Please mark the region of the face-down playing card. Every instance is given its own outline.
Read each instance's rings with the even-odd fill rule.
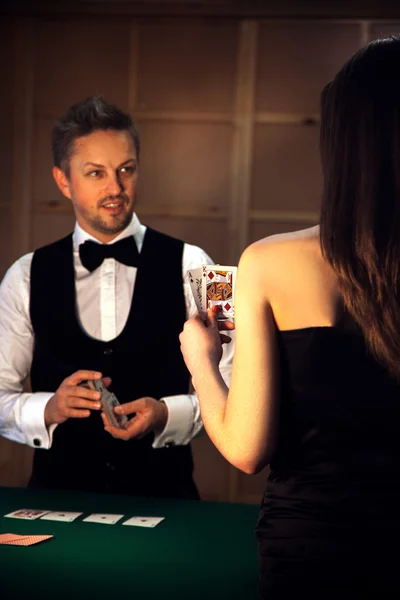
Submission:
[[[114,394],[107,389],[101,379],[97,380],[89,380],[87,383],[90,388],[95,390],[101,392],[101,400],[102,408],[112,426],[122,429],[128,420],[127,415],[119,415],[114,412],[114,407],[120,405],[120,403]]]

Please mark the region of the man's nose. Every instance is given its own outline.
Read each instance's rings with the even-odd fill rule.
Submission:
[[[110,176],[107,187],[107,191],[110,196],[115,196],[122,192],[124,188],[123,187],[122,182],[117,173],[114,175]]]

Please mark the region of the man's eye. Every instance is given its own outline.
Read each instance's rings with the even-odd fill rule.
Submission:
[[[136,168],[137,167],[129,166],[125,166],[127,167],[122,167],[120,170],[121,174],[126,175],[131,175],[135,172]]]
[[[101,172],[97,170],[93,170],[88,173],[88,177],[89,176],[93,178],[96,178],[100,176],[101,174]]]

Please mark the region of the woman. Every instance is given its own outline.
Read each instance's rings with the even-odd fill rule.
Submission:
[[[400,577],[396,578],[400,519],[400,37],[374,41],[351,58],[322,92],[321,149],[324,185],[320,227],[260,240],[246,249],[240,260],[235,298],[236,347],[230,391],[225,386],[217,370],[222,348],[215,314],[209,311],[206,327],[198,317],[188,321],[181,336],[182,351],[199,397],[204,425],[213,443],[232,464],[249,474],[271,465],[256,530],[259,545],[260,599],[288,598],[285,592],[305,594],[307,598],[390,598],[400,591]]]

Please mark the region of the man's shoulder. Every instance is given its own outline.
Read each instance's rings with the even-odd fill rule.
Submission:
[[[14,262],[8,269],[3,278],[3,284],[6,285],[29,284],[32,263],[35,255],[48,252],[51,253],[53,249],[56,249],[62,245],[67,244],[69,239],[72,239],[72,234],[65,237],[40,247],[30,252],[23,255]]]
[[[213,264],[213,261],[206,251],[200,247],[187,242],[184,240],[179,238],[152,228],[148,226],[146,228],[146,234],[166,243],[180,245],[183,251],[183,263],[189,268],[193,268],[201,266],[203,264]]]
[[[68,247],[71,242],[72,244],[72,232],[66,236],[44,245],[37,248],[32,254],[32,255],[50,252],[59,248],[64,247]]]
[[[214,264],[214,262],[207,252],[199,246],[188,243],[184,243],[184,256],[188,262],[193,262],[197,266],[204,264]]]
[[[33,256],[33,252],[30,252],[17,259],[7,270],[1,283],[2,289],[7,291],[8,294],[13,290],[20,290],[20,286],[25,286],[29,285],[30,274],[30,270]]]

